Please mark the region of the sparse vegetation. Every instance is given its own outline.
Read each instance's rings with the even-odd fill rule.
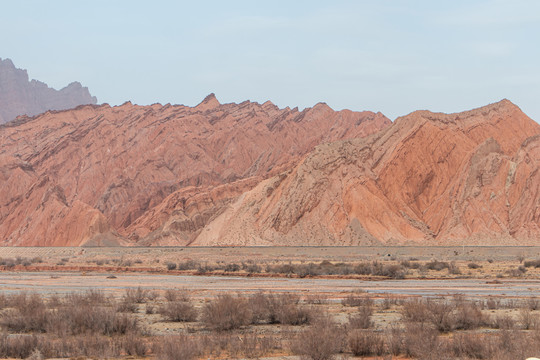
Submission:
[[[530,356],[540,349],[540,343],[537,331],[539,325],[538,298],[529,298],[521,300],[489,298],[486,302],[469,300],[462,296],[446,298],[414,298],[401,301],[381,300],[377,302],[362,292],[354,292],[344,296],[341,303],[329,302],[320,295],[317,302],[286,293],[259,293],[249,296],[223,294],[196,304],[186,289],[166,291],[161,297],[143,288],[133,288],[116,299],[96,290],[45,297],[30,293],[0,294],[0,356],[16,358],[83,357],[104,358],[130,356],[163,359],[190,359],[211,357],[230,358],[254,358],[268,356],[274,353],[296,354],[306,359],[334,359],[339,354],[366,357],[382,357],[399,356],[414,359],[437,359],[436,354],[444,353],[447,359],[515,359]],[[152,316],[152,322],[187,322],[186,327],[178,329],[175,335],[152,334],[143,323],[144,316]],[[373,317],[397,312],[401,314],[401,320],[390,325],[373,322]],[[272,324],[305,325],[283,328],[275,327],[274,334],[261,334],[259,329],[272,329]],[[136,307],[133,311],[123,312],[126,301]],[[339,323],[337,314],[347,314],[348,321]]]
[[[152,288],[141,282],[141,286],[122,290],[114,295],[94,290],[66,294],[0,293],[0,357],[40,359],[49,358],[108,358],[197,359],[207,358],[236,359],[297,355],[304,359],[338,359],[356,356],[374,358],[438,359],[442,353],[445,359],[516,359],[534,355],[540,351],[540,300],[536,297],[514,297],[509,294],[470,299],[464,296],[434,296],[430,297],[374,294],[358,288],[344,293],[327,290],[292,293],[273,291],[235,294],[188,288],[163,290],[163,285]],[[176,273],[235,276],[288,277],[297,278],[324,277],[324,282],[342,279],[383,280],[388,279],[448,279],[475,278],[474,282],[506,285],[510,278],[534,279],[540,275],[540,261],[533,251],[520,265],[516,250],[502,261],[499,255],[472,255],[470,249],[448,250],[445,257],[434,251],[428,251],[415,257],[385,250],[371,256],[360,255],[353,261],[346,257],[332,259],[322,247],[317,259],[288,255],[280,259],[230,257],[236,250],[222,249],[223,257],[205,258],[186,251],[151,259],[140,250],[130,255],[98,253],[86,258],[65,250],[50,258],[38,252],[22,256],[10,256],[0,259],[0,269],[26,272],[61,263],[71,271],[81,265],[81,277],[95,271],[97,266],[104,268],[98,273],[108,285],[122,286],[125,272],[141,271],[172,272],[166,276],[174,279]],[[48,281],[61,283],[64,275],[52,272]],[[116,274],[119,280],[105,280],[109,274]]]

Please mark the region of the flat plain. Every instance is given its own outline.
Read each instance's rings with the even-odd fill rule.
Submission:
[[[540,247],[383,247],[173,247],[0,247],[1,326],[4,332],[0,355],[6,357],[28,357],[33,350],[46,357],[82,357],[184,359],[298,358],[319,359],[343,358],[422,359],[435,351],[444,350],[450,359],[487,358],[506,359],[534,355],[540,347]],[[133,329],[111,334],[89,325],[92,321],[103,322],[103,311],[135,321]],[[78,303],[93,316],[75,327],[79,315],[70,306]],[[317,335],[330,338],[340,346],[328,344],[319,349],[306,345],[313,341],[324,343]],[[231,311],[229,319],[239,316],[237,323],[216,323],[223,312]],[[42,304],[44,313],[24,315],[37,304]],[[25,322],[36,323],[45,317],[42,327],[27,326]],[[16,339],[27,341],[30,335],[33,343],[20,345]],[[428,342],[422,341],[429,333],[436,335]],[[526,343],[528,348],[517,355],[516,351]],[[34,349],[29,352],[20,350],[23,345]],[[61,313],[67,314],[60,320],[54,316]],[[89,333],[96,338],[87,343]],[[513,345],[509,348],[501,347],[503,343]]]

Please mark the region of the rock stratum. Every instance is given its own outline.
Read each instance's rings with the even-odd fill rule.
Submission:
[[[48,110],[61,110],[73,108],[79,105],[86,104],[97,104],[96,97],[91,96],[88,89],[77,82],[73,82],[60,90],[56,90],[47,86],[45,83],[35,80],[30,81],[26,70],[17,69],[10,59],[0,59],[0,124],[10,121],[21,115],[33,116],[44,112]]]
[[[248,101],[238,104],[221,104],[212,93],[195,107],[164,105],[139,106],[128,103],[114,107],[107,105],[86,105],[64,111],[50,111],[35,117],[20,117],[0,127],[0,244],[10,246],[180,245],[189,245],[198,241],[211,225],[213,229],[234,209],[247,197],[254,197],[262,184],[289,177],[288,173],[318,145],[348,139],[360,138],[377,133],[392,124],[383,114],[370,112],[334,111],[323,102],[302,111],[288,108],[281,109],[269,102],[262,104]],[[265,187],[265,197],[275,196]],[[230,225],[222,223],[222,230]],[[231,244],[231,238],[223,238]]]
[[[128,103],[118,106],[81,106],[73,110],[46,113],[36,117],[20,117],[0,128],[0,240],[2,245],[52,246],[141,245],[221,246],[232,245],[370,245],[380,244],[465,245],[537,245],[540,237],[540,126],[507,100],[462,113],[450,114],[416,111],[391,123],[383,114],[370,112],[334,111],[323,102],[302,111],[247,101],[239,104],[221,104],[212,93],[195,107],[163,105],[139,106]]]
[[[538,244],[540,237],[540,126],[507,99],[475,110],[454,114],[447,114],[418,111],[397,119],[392,125],[372,136],[319,145],[294,168],[262,182],[236,200],[225,212],[208,224],[192,244],[197,245],[356,245],[386,244],[463,245],[495,245]]]

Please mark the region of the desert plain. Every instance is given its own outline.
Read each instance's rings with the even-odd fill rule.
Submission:
[[[2,335],[4,357],[65,357],[70,354],[99,358],[235,359],[256,358],[280,359],[325,358],[415,359],[520,358],[537,353],[540,336],[540,247],[459,246],[455,247],[370,246],[366,247],[8,247],[0,248],[0,273],[2,326],[9,332]],[[97,325],[110,322],[110,329]],[[440,350],[447,357],[437,357]]]

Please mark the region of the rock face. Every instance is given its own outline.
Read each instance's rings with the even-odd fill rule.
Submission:
[[[217,224],[217,218],[262,182],[288,171],[319,144],[371,135],[392,124],[383,114],[370,112],[334,111],[325,104],[321,103],[302,111],[287,108],[281,109],[269,102],[262,104],[247,101],[240,104],[221,104],[212,93],[195,107],[165,105],[139,106],[126,103],[117,107],[88,105],[65,111],[50,111],[36,117],[21,117],[0,127],[0,245],[63,246],[130,244],[150,245],[167,244],[185,245],[194,242],[209,223]]]
[[[97,104],[96,97],[91,96],[87,88],[76,82],[72,83],[60,90],[49,88],[46,84],[36,80],[29,81],[28,75],[26,70],[17,69],[9,58],[4,60],[0,59],[0,124],[10,121],[21,115],[33,116],[44,112],[48,110],[61,110],[73,108],[79,105],[86,104]]]
[[[209,223],[192,244],[199,245],[337,245],[400,244],[453,245],[471,244],[486,245],[538,244],[540,233],[540,126],[521,112],[519,108],[507,100],[458,114],[444,114],[421,111],[399,118],[389,127],[372,136],[320,145],[295,167],[262,182],[232,203],[229,208]]]
[[[397,119],[393,124],[380,113],[336,111],[322,103],[302,111],[246,101],[240,104],[220,104],[212,93],[195,107],[165,105],[139,106],[126,103],[118,107],[88,105],[61,112],[51,111],[33,118],[21,117],[0,127],[0,242],[4,245],[288,245],[367,245],[371,244],[478,245],[537,244],[540,233],[540,126],[507,100],[462,113],[446,114],[418,111]]]

